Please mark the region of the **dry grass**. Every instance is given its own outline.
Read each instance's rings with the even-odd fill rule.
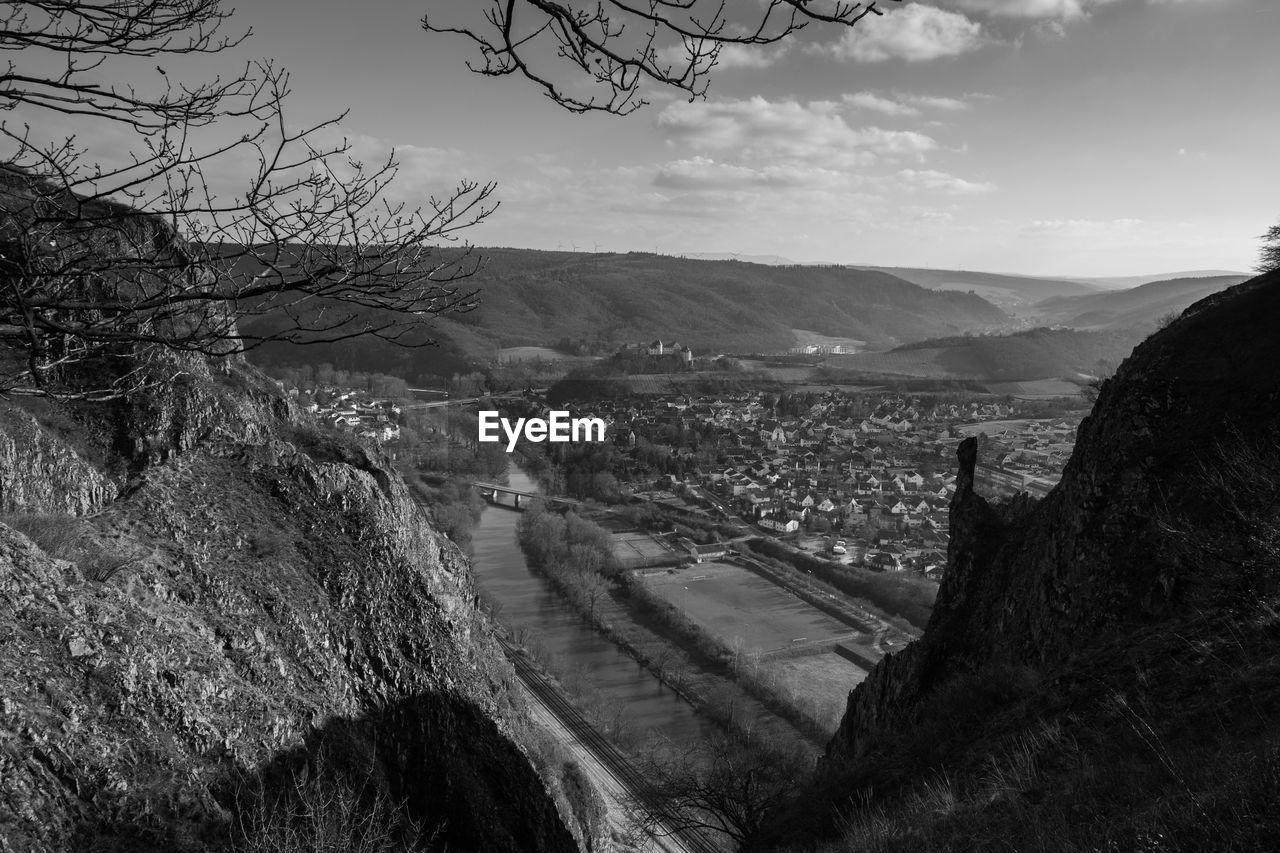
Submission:
[[[79,540],[83,533],[82,523],[77,517],[69,516],[30,514],[11,514],[0,519],[8,526],[24,534],[47,555],[56,559],[73,560],[77,550]]]
[[[850,781],[838,828],[839,837],[806,852],[930,853],[958,850],[1048,853],[1199,853],[1258,853],[1274,849],[1280,830],[1280,665],[1275,652],[1280,626],[1275,607],[1265,601],[1239,614],[1207,616],[1175,633],[1155,631],[1118,644],[1109,664],[1099,657],[1085,682],[1051,684],[1012,672],[976,672],[936,691],[923,716],[891,737]],[[1125,691],[1102,685],[1123,683],[1122,671],[1129,673]]]
[[[92,528],[88,522],[72,516],[29,514],[12,514],[0,518],[0,522],[24,534],[49,557],[76,563],[87,578],[99,583],[107,581],[122,569],[135,562],[137,557],[119,552],[91,538]]]
[[[367,780],[355,786],[330,772],[322,755],[310,766],[297,770],[273,792],[258,783],[241,792],[241,807],[234,826],[232,846],[235,853],[402,853],[432,850],[443,826],[429,832],[412,818],[403,804],[397,803],[383,790],[376,790]]]

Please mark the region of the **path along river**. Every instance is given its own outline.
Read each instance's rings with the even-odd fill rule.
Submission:
[[[679,743],[692,743],[709,735],[715,726],[694,712],[690,705],[587,624],[530,569],[516,541],[515,528],[521,514],[505,507],[486,507],[472,534],[474,572],[479,589],[501,606],[499,618],[504,625],[525,628],[530,639],[537,642],[553,655],[557,672],[584,672],[589,683],[624,714],[630,731],[638,733],[652,732]],[[536,483],[514,466],[510,467],[509,486],[528,492],[538,491]]]

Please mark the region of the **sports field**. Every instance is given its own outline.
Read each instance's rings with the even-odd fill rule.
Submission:
[[[625,568],[634,568],[678,558],[667,546],[647,534],[638,532],[628,532],[626,533],[612,533],[613,552],[620,565]]]
[[[801,640],[811,642],[848,635],[852,629],[818,610],[789,592],[749,571],[736,565],[710,562],[698,564],[671,574],[662,574],[645,577],[644,582],[659,595],[681,609],[690,617],[721,638],[731,647],[738,646],[745,651],[769,651],[787,647]]]

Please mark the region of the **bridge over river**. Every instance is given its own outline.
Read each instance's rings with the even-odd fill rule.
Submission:
[[[483,482],[473,482],[471,485],[478,489],[483,497],[491,504],[521,510],[527,507],[529,501],[537,499],[549,505],[572,507],[580,507],[584,506],[583,502],[567,498],[549,496],[503,485]],[[504,502],[503,496],[509,496],[510,502]]]

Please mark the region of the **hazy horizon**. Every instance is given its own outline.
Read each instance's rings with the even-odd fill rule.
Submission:
[[[266,56],[291,70],[290,124],[300,127],[351,109],[339,128],[359,158],[374,162],[395,148],[402,163],[397,195],[418,204],[464,177],[498,183],[499,211],[464,237],[475,245],[755,255],[845,264],[1017,271],[1019,275],[1081,278],[1150,275],[1152,270],[1251,270],[1262,233],[1280,217],[1280,205],[1259,188],[1278,184],[1280,167],[1271,152],[1280,117],[1264,107],[1280,88],[1280,4],[1263,0],[934,0],[898,4],[880,0],[885,13],[845,31],[813,25],[779,46],[725,52],[706,99],[690,102],[650,87],[651,106],[629,117],[569,114],[520,77],[487,78],[468,72],[469,46],[460,39],[421,30],[426,12],[475,25],[488,4],[394,0],[360,3],[282,1],[240,7],[227,25],[229,33],[252,27],[254,36],[232,52],[165,69],[172,79],[194,79]],[[210,176],[218,187],[232,184],[235,173]],[[39,128],[56,135],[57,121]]]

